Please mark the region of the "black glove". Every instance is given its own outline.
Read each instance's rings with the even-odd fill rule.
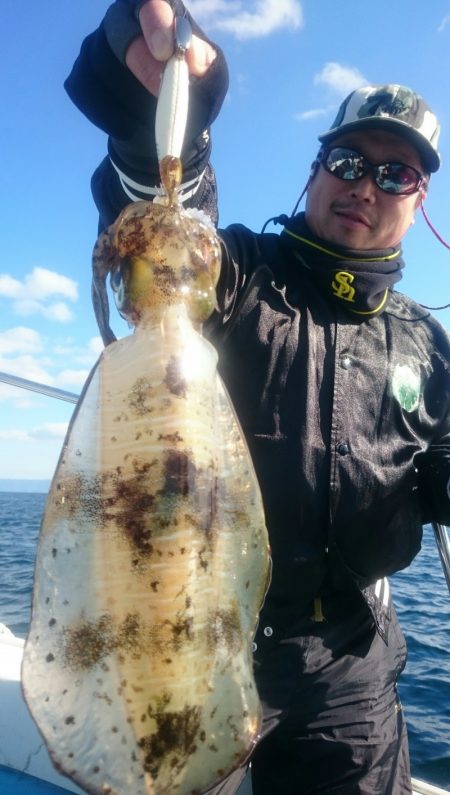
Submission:
[[[125,65],[125,59],[126,53],[132,41],[140,35],[141,31],[139,20],[139,12],[147,0],[116,0],[113,4],[109,7],[103,21],[103,26],[108,43],[117,58]],[[212,43],[192,18],[181,0],[166,0],[176,16],[186,15],[191,25],[193,32],[198,36]]]
[[[427,522],[434,521],[450,526],[450,454],[448,445],[434,445],[429,451],[416,455],[414,462],[418,470],[418,483],[420,499],[423,506],[425,519]]]
[[[139,22],[139,11],[147,0],[116,0],[108,9],[103,21],[103,26],[108,43],[114,53],[124,66],[126,64],[125,59],[126,53],[132,41],[141,34],[141,30]]]

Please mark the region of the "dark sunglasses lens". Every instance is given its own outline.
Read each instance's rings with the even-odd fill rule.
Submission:
[[[337,147],[332,149],[327,153],[324,161],[324,165],[327,171],[340,179],[347,180],[355,180],[361,178],[364,174],[364,159],[358,153],[346,148]]]
[[[418,187],[420,176],[413,168],[399,163],[390,163],[378,166],[375,179],[378,186],[385,192],[399,194],[408,194],[414,192]]]

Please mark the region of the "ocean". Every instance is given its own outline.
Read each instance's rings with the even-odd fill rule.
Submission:
[[[400,682],[400,691],[408,726],[413,776],[450,788],[450,596],[443,573],[431,527],[425,527],[422,550],[411,566],[391,579],[391,586],[398,615],[407,641],[409,653],[407,666]],[[25,637],[29,625],[34,561],[41,517],[47,494],[0,492],[0,621],[8,626],[16,635]]]

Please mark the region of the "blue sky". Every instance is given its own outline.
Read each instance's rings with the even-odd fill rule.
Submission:
[[[411,0],[342,0],[194,0],[188,7],[227,54],[230,70],[230,90],[213,131],[213,158],[218,177],[221,225],[239,221],[259,230],[268,217],[284,212],[290,213],[305,182],[318,145],[317,136],[330,126],[341,99],[357,85],[367,82],[399,82],[410,86],[427,99],[441,121],[442,170],[433,177],[426,210],[444,238],[450,239],[449,187],[450,181],[450,0],[412,5]],[[105,135],[90,125],[70,103],[62,87],[84,36],[96,27],[109,3],[98,0],[41,0],[38,4],[20,0],[2,0],[1,58],[0,78],[3,109],[0,129],[3,183],[0,276],[0,370],[78,393],[101,349],[90,299],[90,259],[97,228],[96,211],[90,195],[89,178],[105,152]],[[0,478],[48,478],[53,474],[72,406],[0,384]],[[400,288],[420,302],[434,305],[450,302],[450,252],[440,245],[419,215],[403,246],[407,267]],[[116,315],[113,324],[119,337],[129,332],[126,326]],[[450,331],[450,309],[435,314]]]

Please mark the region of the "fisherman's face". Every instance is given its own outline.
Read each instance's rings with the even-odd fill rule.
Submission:
[[[384,192],[377,187],[370,173],[360,179],[353,181],[339,179],[320,166],[309,187],[306,205],[306,219],[312,232],[327,241],[352,249],[375,250],[397,246],[412,223],[421,198],[419,192],[409,195],[397,195]],[[393,133],[373,129],[345,134],[333,141],[333,146],[344,146],[355,149],[372,163],[400,162],[413,167],[421,173],[425,173],[417,151],[408,141]]]

